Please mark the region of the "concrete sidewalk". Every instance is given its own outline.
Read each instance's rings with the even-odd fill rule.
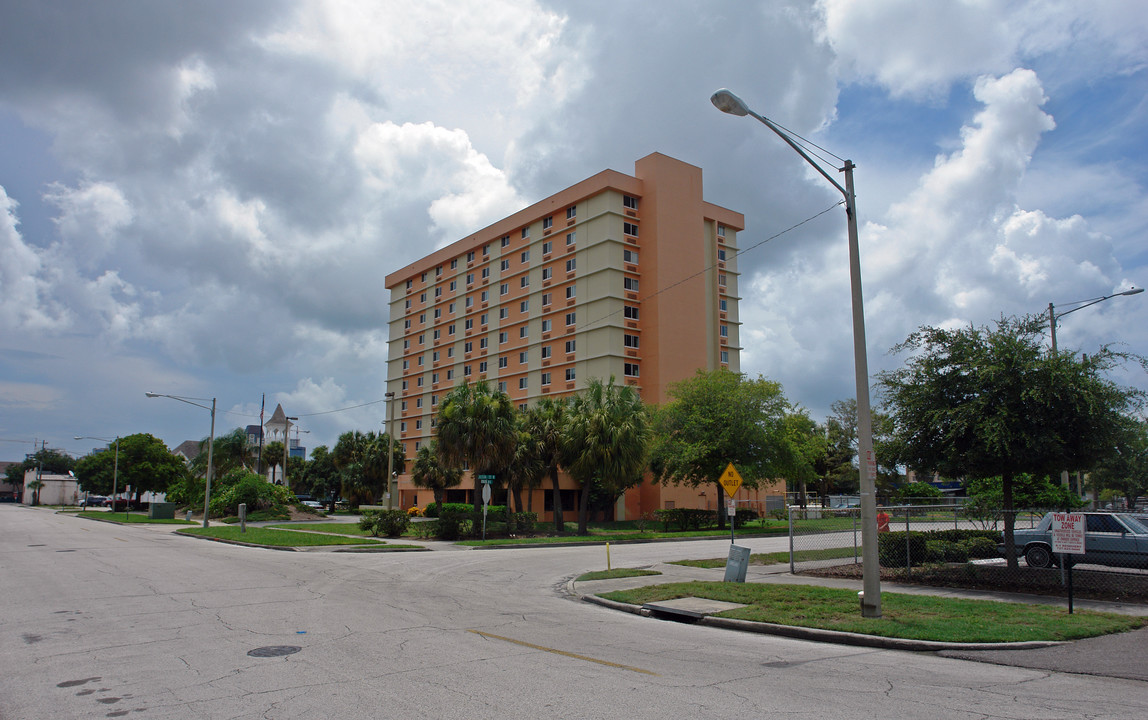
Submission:
[[[971,646],[878,638],[826,631],[815,631],[706,617],[703,623],[742,631],[763,632],[810,640],[918,651],[931,651],[947,657],[1060,672],[1123,678],[1148,682],[1148,664],[1140,660],[1148,645],[1148,628],[1125,633],[1062,643],[982,644]],[[706,569],[656,562],[648,567],[662,575],[568,583],[568,591],[583,599],[618,609],[640,612],[635,606],[624,606],[594,597],[601,593],[667,583],[695,581],[723,581],[724,569]],[[1067,607],[1067,599],[1029,595],[907,585],[882,582],[882,592],[951,597]],[[788,565],[749,566],[746,582],[811,585],[859,591],[863,588],[860,580],[809,577],[790,575]],[[1148,617],[1148,605],[1075,599],[1074,608]]]

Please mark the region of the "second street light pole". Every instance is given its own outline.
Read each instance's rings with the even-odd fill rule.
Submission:
[[[720,89],[711,96],[711,101],[715,107],[723,112],[737,116],[751,116],[767,126],[843,194],[847,215],[848,243],[857,404],[858,458],[860,481],[863,577],[863,592],[861,596],[862,617],[881,618],[880,582],[877,541],[875,481],[875,461],[873,446],[862,289],[860,270],[858,235],[853,176],[854,163],[847,159],[839,170],[845,174],[845,187],[841,185],[805,152],[788,133],[766,118],[754,112],[739,98],[727,89]]]
[[[209,512],[213,465],[214,428],[216,412],[216,398],[212,398],[210,407],[194,401],[206,402],[207,398],[193,398],[148,392],[144,393],[149,398],[164,397],[209,410],[211,417],[211,428],[209,438],[208,457],[205,484],[205,491],[203,528],[209,528]]]
[[[388,450],[388,467],[387,480],[388,510],[393,509],[393,504],[394,500],[392,483],[393,475],[393,416],[394,392],[386,392],[388,421],[387,422]]]

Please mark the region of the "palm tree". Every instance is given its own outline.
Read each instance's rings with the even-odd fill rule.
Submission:
[[[282,476],[276,473],[277,469],[283,465],[284,446],[282,442],[276,441],[272,441],[265,444],[263,451],[264,465],[271,471],[272,477],[278,480],[280,484],[284,484]]]
[[[472,384],[465,380],[447,394],[440,406],[437,424],[437,452],[440,462],[447,467],[462,468],[469,466],[474,478],[474,507],[477,513],[481,508],[478,475],[505,468],[511,460],[517,438],[515,427],[515,408],[505,392],[491,390],[486,381],[482,380]]]
[[[247,433],[241,428],[236,428],[232,432],[214,437],[212,457],[213,473],[216,477],[222,477],[232,470],[239,468],[252,469],[252,449],[248,446]],[[200,452],[188,465],[196,476],[206,475],[209,438],[204,438],[200,443]]]
[[[417,487],[431,489],[433,493],[435,503],[441,507],[445,490],[456,486],[461,482],[462,474],[460,470],[442,465],[439,460],[437,450],[437,440],[432,440],[429,444],[421,447],[417,453],[413,464],[411,477],[413,484]]]
[[[375,501],[386,489],[388,437],[385,433],[365,432],[354,430],[341,434],[330,454],[335,466],[342,476],[343,496],[356,505]],[[401,444],[396,443],[393,463],[395,471],[401,474],[405,468],[405,457],[402,453]]]
[[[651,436],[650,422],[645,406],[632,386],[616,386],[612,376],[608,384],[603,384],[600,379],[592,378],[586,390],[573,398],[563,436],[561,457],[563,466],[582,486],[579,511],[579,535],[587,534],[589,498],[592,484],[598,480],[614,497],[639,481],[648,461]]]
[[[543,398],[526,411],[525,430],[538,445],[538,454],[547,469],[552,484],[555,531],[560,534],[564,531],[564,513],[559,486],[559,469],[563,432],[569,407],[567,401]]]
[[[522,493],[524,489],[529,492],[538,486],[542,478],[546,476],[549,469],[548,458],[544,456],[544,449],[539,439],[530,432],[528,413],[519,412],[516,417],[517,442],[514,453],[505,473],[508,489],[514,498],[515,512],[522,512]]]

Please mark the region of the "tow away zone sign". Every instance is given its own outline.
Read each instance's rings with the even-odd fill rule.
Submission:
[[[1054,553],[1085,554],[1085,518],[1083,513],[1053,513],[1051,529],[1052,537],[1052,549]]]

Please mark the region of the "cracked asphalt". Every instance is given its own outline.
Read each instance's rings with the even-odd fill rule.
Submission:
[[[653,620],[577,601],[565,591],[571,576],[606,567],[602,547],[377,554],[287,553],[188,540],[164,528],[93,523],[43,510],[5,505],[0,507],[0,720],[32,718],[689,718],[782,716],[800,718],[1133,718],[1148,715],[1148,684],[1143,680],[1048,668],[1001,665],[932,653],[845,646]],[[613,565],[635,567],[679,558],[724,556],[729,540],[613,546]],[[1108,650],[1142,666],[1144,635],[1130,634]],[[755,552],[771,550],[772,539],[746,541]]]

